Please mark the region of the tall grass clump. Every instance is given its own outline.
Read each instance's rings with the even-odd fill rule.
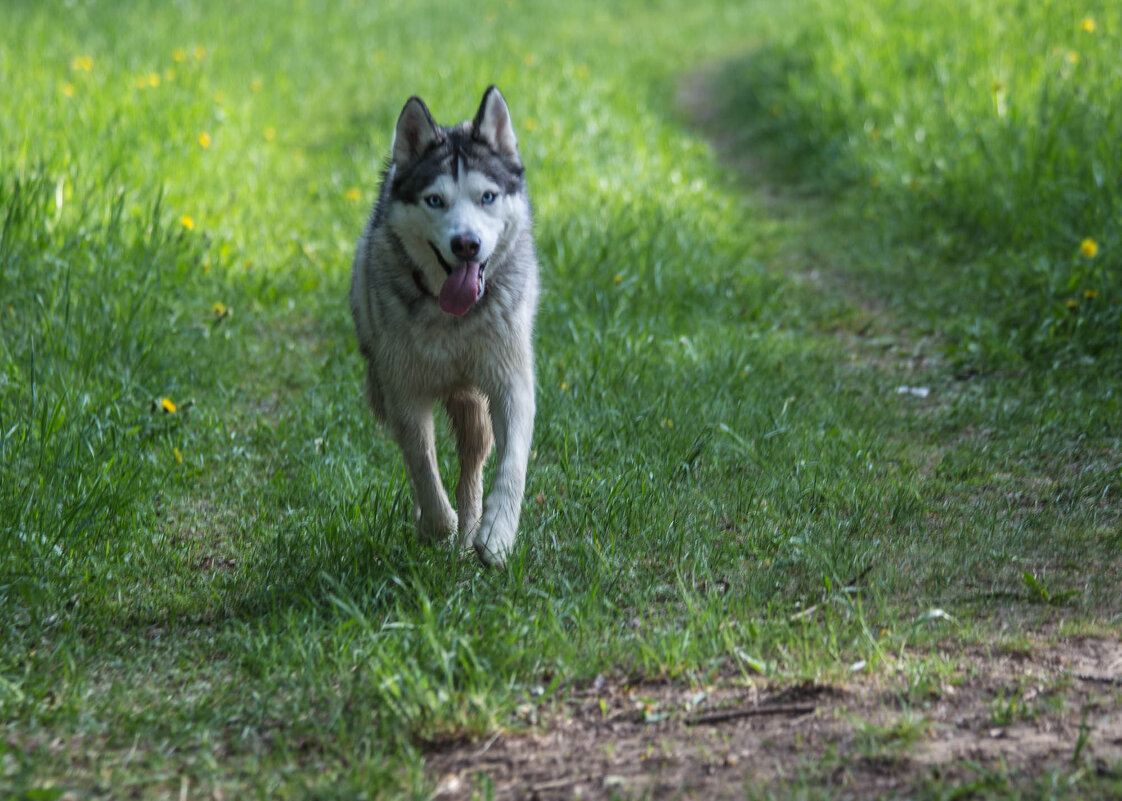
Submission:
[[[1122,7],[1106,2],[978,3],[967,0],[898,3],[893,0],[857,0],[848,4],[815,0],[805,23],[753,58],[735,79],[772,135],[840,186],[856,187],[866,216],[880,220],[891,235],[914,249],[904,272],[942,287],[932,307],[959,358],[997,367],[1013,359],[1042,362],[1093,357],[1116,359],[1122,339],[1122,182]]]
[[[60,610],[60,597],[78,604],[86,587],[108,581],[119,590],[127,584],[122,564],[141,561],[137,543],[155,544],[154,538],[127,535],[151,516],[150,503],[165,473],[185,449],[183,396],[188,352],[207,331],[184,320],[182,294],[201,255],[182,230],[169,230],[159,198],[142,207],[125,191],[75,189],[56,171],[43,167],[0,176],[0,296],[4,299],[0,340],[0,536],[0,607],[8,624],[20,625]]]

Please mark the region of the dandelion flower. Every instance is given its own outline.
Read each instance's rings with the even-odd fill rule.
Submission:
[[[195,222],[191,216],[187,215],[183,215],[180,220],[182,227],[189,231],[195,229]]]
[[[1098,244],[1092,238],[1085,238],[1080,246],[1080,254],[1086,258],[1091,259],[1097,255],[1098,249]]]
[[[181,63],[186,59],[187,55],[185,49],[178,47],[172,51],[172,59],[177,63]]]
[[[668,418],[663,418],[661,422],[662,426],[667,428],[674,429],[674,421]]]
[[[535,117],[527,117],[522,122],[522,128],[528,132],[532,132],[537,130],[539,124]]]
[[[178,447],[173,447],[173,455],[178,465],[183,463],[183,455]]]
[[[93,68],[93,59],[88,56],[80,56],[74,58],[71,63],[72,70],[79,71],[91,72]]]
[[[212,140],[211,136],[206,132],[201,132],[198,137],[198,142],[201,147],[205,149],[209,148],[211,144]]]
[[[158,73],[152,72],[147,77],[147,82],[150,87],[155,88],[159,86],[161,82],[161,78]]]
[[[1096,21],[1091,17],[1085,17],[1081,22],[1081,31],[1088,33],[1093,33],[1096,29]]]
[[[259,77],[255,77],[251,82],[250,87],[251,91],[255,93],[260,92],[263,87],[263,80]]]
[[[1076,65],[1079,63],[1080,59],[1079,53],[1075,51],[1069,51],[1066,55],[1066,59],[1070,65]]]
[[[67,82],[62,83],[62,92],[65,97],[70,98],[74,97],[76,93],[76,88],[73,83]]]
[[[1075,310],[1078,306],[1078,302],[1074,299],[1068,299],[1066,302],[1066,308],[1070,310]]]
[[[1098,297],[1099,291],[1096,289],[1086,289],[1083,293],[1083,297],[1087,300],[1092,300]]]
[[[165,412],[173,415],[177,410],[176,404],[169,399],[169,398],[165,397],[160,400],[160,405]]]
[[[623,280],[623,278],[622,274],[616,274],[613,279],[615,284],[621,284]]]
[[[196,61],[201,61],[205,57],[206,53],[206,48],[201,45],[197,45],[194,49],[193,53]]]
[[[265,128],[263,133],[265,140],[270,142],[274,140],[276,136],[276,132],[275,128],[270,126]]]
[[[568,388],[568,386],[567,382],[563,381],[562,381],[560,385],[560,390],[563,392],[567,392]]]
[[[362,199],[362,192],[357,188],[350,188],[345,194],[345,198],[348,202],[357,203]]]

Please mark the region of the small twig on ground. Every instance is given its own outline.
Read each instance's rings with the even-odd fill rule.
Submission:
[[[545,791],[561,789],[579,783],[583,779],[577,775],[530,785],[529,790],[533,793],[537,793]]]
[[[793,614],[789,617],[789,621],[793,622],[810,616],[816,612],[819,608],[819,604],[814,604],[799,612]]]
[[[474,753],[472,758],[478,758],[488,751],[494,743],[498,740],[501,735],[501,732],[496,732],[485,744]]]
[[[1074,673],[1075,678],[1084,681],[1118,685],[1122,685],[1122,676],[1109,676],[1081,673]]]
[[[813,713],[817,709],[815,704],[774,704],[772,705],[739,707],[728,709],[720,709],[685,719],[686,725],[698,725],[718,723],[746,717],[774,715],[789,715],[793,716]]]

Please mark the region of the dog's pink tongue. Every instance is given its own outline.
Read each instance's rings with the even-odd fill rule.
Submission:
[[[463,263],[445,280],[438,297],[440,307],[444,312],[459,316],[465,314],[476,302],[478,295],[480,263]]]

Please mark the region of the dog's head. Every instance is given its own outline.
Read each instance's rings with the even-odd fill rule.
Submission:
[[[529,221],[529,208],[525,190],[524,172],[507,104],[494,85],[486,90],[474,119],[451,128],[437,125],[423,101],[414,95],[405,105],[396,124],[389,175],[392,206],[387,223],[421,273],[418,279],[437,298],[443,311],[459,316],[467,313],[485,293],[487,266],[498,263]]]

